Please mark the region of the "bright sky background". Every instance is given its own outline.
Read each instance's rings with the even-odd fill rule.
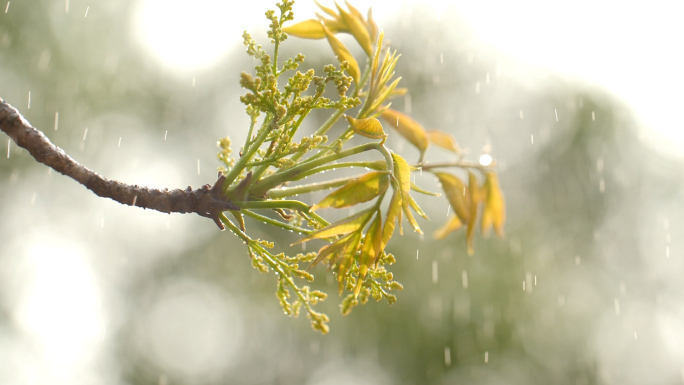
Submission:
[[[677,109],[683,100],[681,92],[684,87],[684,53],[681,48],[684,25],[681,20],[684,3],[677,1],[626,2],[613,0],[579,0],[571,2],[533,0],[505,1],[500,0],[456,1],[422,0],[419,5],[414,1],[374,0],[354,3],[360,10],[372,5],[378,23],[419,6],[434,8],[436,21],[447,10],[455,9],[483,42],[535,68],[547,68],[600,86],[632,106],[638,117],[650,130],[644,131],[644,141],[675,156],[684,157],[684,126]],[[229,10],[236,3],[219,0],[141,0],[137,15],[136,27],[143,41],[168,67],[185,72],[199,71],[215,62],[241,41],[240,36],[243,30],[249,30],[263,22],[263,11],[272,4],[267,1],[240,2],[241,12]],[[295,15],[301,20],[312,17],[316,9],[313,1],[300,0],[295,6]],[[333,6],[333,2],[323,1],[325,6]]]

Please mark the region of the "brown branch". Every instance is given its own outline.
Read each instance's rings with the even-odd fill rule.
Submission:
[[[122,204],[150,209],[166,213],[196,213],[202,216],[210,218],[223,230],[224,226],[219,219],[219,213],[228,210],[240,210],[237,206],[225,198],[220,189],[226,177],[220,175],[214,186],[206,185],[194,190],[190,187],[184,190],[176,189],[171,191],[126,184],[105,178],[82,165],[66,154],[63,150],[52,143],[42,132],[31,126],[29,122],[13,107],[0,98],[0,129],[8,135],[17,145],[26,149],[36,160],[73,179],[93,191],[96,195],[114,200]]]

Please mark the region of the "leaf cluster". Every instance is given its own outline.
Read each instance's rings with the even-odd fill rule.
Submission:
[[[479,209],[483,206],[481,226],[484,233],[492,227],[501,235],[504,221],[504,200],[493,168],[466,162],[454,138],[446,132],[425,129],[409,116],[390,108],[392,98],[405,94],[408,90],[398,87],[401,78],[394,75],[400,55],[384,46],[384,33],[379,31],[370,11],[365,15],[347,3],[346,9],[337,4],[335,10],[318,4],[323,14],[313,19],[285,26],[293,17],[291,0],[285,0],[277,4],[279,12],[269,11],[265,15],[270,22],[268,33],[272,47],[268,52],[247,33],[243,35],[247,53],[257,61],[253,73],[242,72],[239,83],[247,92],[241,98],[251,119],[247,137],[236,158],[231,158],[230,141],[226,138],[219,141],[220,172],[226,174],[222,192],[239,210],[230,210],[233,220],[222,214],[219,220],[245,243],[254,268],[262,272],[275,272],[277,279],[276,295],[286,315],[297,316],[304,307],[313,327],[324,333],[328,331],[328,317],[313,308],[327,297],[299,281],[314,281],[313,267],[324,263],[336,278],[340,295],[348,291],[340,306],[343,314],[348,314],[354,306],[365,303],[371,298],[394,303],[397,297],[391,292],[403,289],[387,268],[396,260],[386,249],[396,229],[403,235],[404,218],[415,232],[422,232],[416,217],[428,218],[412,195],[416,192],[432,195],[411,182],[411,173],[417,170],[433,172],[440,181],[455,215],[436,235],[439,239],[467,224],[468,251],[472,251],[472,235]],[[324,242],[317,251],[293,256],[272,252],[273,243],[249,237],[244,217],[302,234],[303,238],[295,243]],[[309,39],[326,39],[338,63],[326,65],[319,77],[313,69],[303,72],[297,70],[306,58],[301,54],[282,60],[278,58],[279,46],[290,36]],[[388,136],[382,122],[420,151],[418,163],[413,165],[384,145]],[[314,132],[307,135],[299,132],[303,120],[315,109],[330,110],[330,118]],[[368,169],[361,175],[307,183],[306,178],[331,170],[351,167]],[[434,165],[422,161],[430,143],[456,154],[458,160]],[[338,37],[341,32],[351,34],[365,54],[364,69]],[[345,209],[359,205],[365,206],[358,212],[331,224],[318,213],[332,209]],[[298,199],[301,194],[333,189],[318,203],[312,205]],[[464,182],[444,168],[464,168],[470,176],[467,188]],[[361,145],[349,146],[349,140],[357,135],[368,139]],[[377,154],[374,160],[350,160],[354,155]],[[334,87],[337,97],[333,99],[324,96],[327,87]],[[478,185],[475,170],[485,176],[484,184]]]

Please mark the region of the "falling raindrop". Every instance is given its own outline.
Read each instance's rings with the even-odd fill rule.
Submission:
[[[200,159],[197,159],[197,172],[199,176],[200,174]]]
[[[11,158],[10,157],[10,153],[11,141],[12,140],[8,139],[7,144],[7,159]]]
[[[618,298],[615,298],[614,301],[614,305],[615,313],[618,315],[620,315],[620,303]]]
[[[578,255],[576,256],[575,257],[575,263],[578,267],[581,263],[581,259],[579,255]]]
[[[54,126],[54,131],[56,131],[58,130],[59,122],[59,112],[57,112],[55,113]]]
[[[637,333],[638,332],[634,331],[634,339],[637,340]]]
[[[595,121],[595,111],[592,111],[592,121]]]
[[[87,6],[84,17],[87,17],[89,9],[89,6]]]
[[[122,137],[119,137],[118,143],[117,147],[120,148]]]
[[[450,210],[451,206],[449,205],[448,204],[447,213],[447,218],[449,216],[450,212]]]
[[[9,5],[10,7],[10,2],[8,1],[6,6],[5,13],[8,13]]]
[[[484,356],[484,362],[487,363],[488,363],[489,355],[488,356],[488,351],[485,351]]]
[[[192,79],[192,87],[194,88],[196,85],[196,79],[194,76]]]
[[[666,246],[666,258],[669,258],[670,256],[670,247],[668,246]]]
[[[437,284],[438,282],[438,262],[435,260],[433,260],[432,263],[432,280],[433,284]]]
[[[603,158],[599,158],[598,160],[597,158],[597,170],[599,173],[603,172],[604,167],[604,163]]]
[[[85,141],[87,137],[88,131],[88,127],[86,127],[84,131],[83,137],[82,140]]]
[[[65,12],[68,13],[69,13],[69,0],[65,0]]]
[[[524,119],[524,115],[523,110],[519,110],[519,115],[521,120]]]
[[[132,206],[136,206],[137,198],[138,198],[137,195],[136,196],[135,195],[132,203]]]
[[[534,135],[532,135],[530,136],[531,144],[534,144]]]
[[[558,116],[557,109],[554,109],[556,121],[558,122],[559,121]]]
[[[445,347],[444,350],[444,357],[446,367],[451,365],[451,356],[450,347]]]
[[[444,62],[444,57],[443,53],[440,53],[440,64],[443,64]]]
[[[28,95],[28,105],[27,109],[30,109],[31,107],[31,93],[29,90]]]
[[[164,137],[164,141],[168,140],[167,139],[168,130],[166,130],[165,133]]]
[[[468,274],[466,270],[463,270],[462,273],[462,285],[464,289],[468,289]]]
[[[416,259],[420,258],[419,257],[419,250],[417,250],[416,253]]]
[[[605,191],[605,181],[602,177],[599,182],[599,189],[601,193],[604,193]]]

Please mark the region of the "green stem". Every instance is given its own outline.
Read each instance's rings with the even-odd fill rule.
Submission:
[[[390,172],[394,171],[392,158],[389,152],[384,146],[377,143],[367,143],[333,154],[313,160],[308,160],[294,167],[278,172],[259,181],[250,188],[250,192],[257,196],[261,196],[271,189],[288,181],[297,180],[299,175],[314,168],[357,154],[372,150],[376,150],[381,152],[385,158]]]
[[[254,140],[249,148],[244,148],[243,151],[245,151],[235,165],[231,168],[226,176],[226,179],[222,186],[222,190],[225,194],[252,157],[257,151],[269,134],[271,130],[267,129],[271,123],[272,119],[268,116],[262,125],[261,132],[258,137]]]
[[[359,178],[356,176],[352,176],[333,180],[321,183],[315,183],[292,187],[281,188],[269,191],[268,196],[274,199],[298,195],[337,187],[341,186],[354,179]]]
[[[309,206],[300,201],[292,200],[270,200],[268,201],[238,201],[232,202],[237,206],[244,209],[287,209],[299,211],[309,216],[324,226],[330,225],[328,221],[311,211]]]
[[[413,166],[413,167],[421,169],[424,171],[430,171],[434,169],[441,168],[452,168],[456,167],[465,168],[471,168],[476,169],[484,173],[486,172],[490,172],[495,169],[493,165],[488,166],[484,166],[476,162],[470,161],[457,160],[455,161],[440,162],[426,163],[419,163]]]
[[[258,214],[249,210],[242,210],[241,213],[245,215],[253,218],[259,221],[289,230],[308,235],[312,233],[312,230],[308,230],[300,227],[294,226],[260,214]]]

